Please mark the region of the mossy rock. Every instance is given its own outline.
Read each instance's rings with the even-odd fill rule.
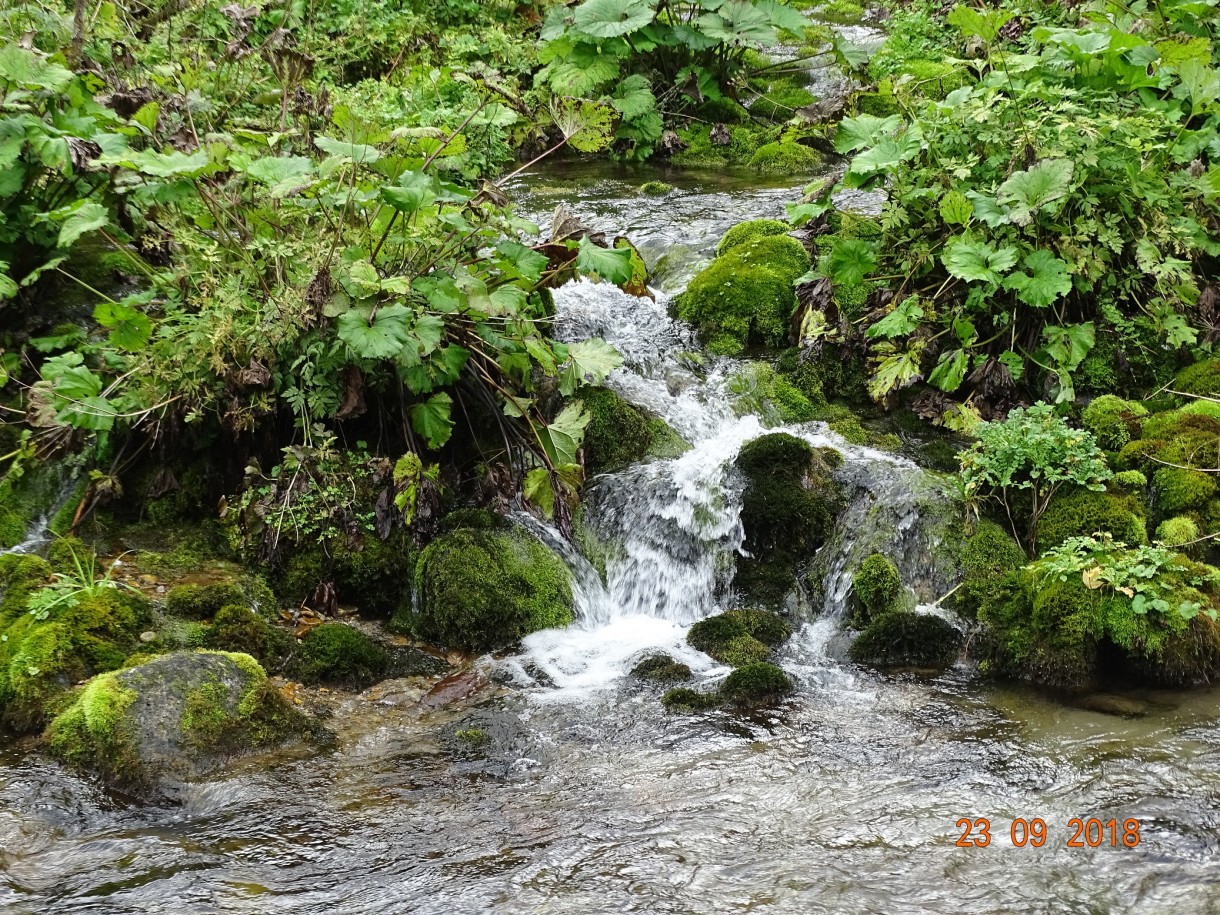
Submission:
[[[691,646],[707,654],[721,663],[735,667],[767,659],[771,653],[766,645],[750,633],[741,617],[723,613],[696,622],[688,632],[687,641]]]
[[[386,676],[391,666],[391,656],[385,648],[356,628],[342,623],[325,623],[309,630],[301,640],[300,657],[297,670],[301,679],[307,682],[338,682],[355,687],[363,687]]]
[[[1171,386],[1174,391],[1184,394],[1205,397],[1220,397],[1220,359],[1208,359],[1182,369],[1174,379]]]
[[[902,581],[897,568],[889,558],[879,553],[873,553],[865,558],[853,574],[851,595],[854,609],[853,624],[856,628],[861,628],[871,620],[896,606],[903,594]]]
[[[796,385],[765,362],[747,361],[739,365],[729,380],[729,390],[733,397],[733,409],[739,415],[756,414],[764,425],[807,422],[817,417],[820,401],[811,401]]]
[[[733,671],[721,685],[720,696],[723,701],[741,707],[747,707],[773,704],[793,692],[794,685],[790,677],[780,668],[774,664],[764,661],[743,666]]]
[[[740,245],[767,237],[785,235],[792,230],[791,225],[775,219],[757,219],[739,223],[730,228],[721,239],[716,248],[716,256],[722,256]]]
[[[186,584],[174,587],[167,592],[164,603],[165,613],[188,620],[210,620],[224,607],[237,605],[249,607],[249,602],[245,593],[235,582],[218,582],[206,585]]]
[[[281,669],[286,659],[292,654],[294,646],[290,634],[272,623],[243,603],[227,605],[215,613],[211,625],[206,628],[203,643],[207,647],[227,651],[242,652],[255,658],[264,668],[276,671]]]
[[[696,124],[678,130],[678,136],[686,146],[671,158],[674,163],[682,166],[712,167],[743,164],[749,161],[759,148],[779,135],[779,128],[746,123],[751,120],[748,113],[741,117],[735,108],[721,121],[727,132],[726,142],[712,140],[713,125],[708,123]]]
[[[662,697],[661,702],[666,709],[672,711],[702,711],[718,707],[720,703],[720,696],[715,693],[706,693],[685,687],[679,687],[667,691]]]
[[[1143,505],[1137,497],[1129,494],[1101,492],[1080,488],[1057,495],[1051,502],[1038,526],[1038,547],[1042,552],[1057,546],[1070,537],[1089,536],[1097,532],[1109,534],[1116,540],[1131,545],[1142,545],[1148,542]]]
[[[396,614],[390,625],[399,631],[409,631],[423,639],[465,650],[491,650],[511,645],[526,634],[541,629],[567,625],[572,621],[574,608],[570,573],[558,555],[520,528],[498,531],[462,528],[437,538],[421,555],[415,579],[419,595],[419,610],[406,607]]]
[[[1097,397],[1083,410],[1081,422],[1085,429],[1093,434],[1101,448],[1107,451],[1118,451],[1129,442],[1141,437],[1142,421],[1149,411],[1141,404],[1108,394]]]
[[[1156,540],[1167,547],[1182,547],[1199,539],[1200,535],[1199,527],[1195,520],[1188,516],[1177,516],[1164,521],[1156,528]]]
[[[781,354],[776,364],[776,371],[792,385],[808,402],[816,407],[825,404],[826,400],[822,376],[817,362],[812,358],[806,358],[800,349],[794,347],[786,350]]]
[[[961,633],[949,623],[938,616],[905,611],[896,611],[879,615],[854,639],[849,649],[849,655],[855,663],[883,669],[908,668],[923,670],[942,670],[952,665],[958,656],[963,642]]]
[[[748,264],[731,253],[715,260],[696,275],[676,301],[677,315],[695,327],[711,352],[721,355],[738,355],[750,344],[765,346],[779,346],[787,336],[789,318],[796,305],[795,293],[790,279],[764,266]]]
[[[582,390],[579,396],[590,416],[583,444],[586,471],[590,476],[617,471],[650,455],[672,457],[688,449],[689,445],[663,421],[628,403],[608,388],[589,387]]]
[[[739,558],[735,583],[749,598],[770,605],[778,603],[795,585],[797,567],[809,559],[831,533],[842,500],[833,478],[833,468],[841,457],[835,452],[816,450],[803,440],[784,433],[772,433],[744,445],[735,463],[746,479],[740,516],[745,532],[745,547],[751,556]]]
[[[641,195],[657,197],[664,196],[674,190],[673,186],[658,180],[653,180],[646,182],[640,186],[639,191]]]
[[[0,631],[0,722],[19,733],[41,727],[57,702],[77,683],[96,674],[119,668],[140,645],[139,636],[152,623],[151,605],[140,595],[119,589],[96,588],[52,609],[44,621],[25,612],[25,599],[46,581],[28,577],[47,568],[40,559],[10,568]]]
[[[687,681],[691,678],[692,673],[688,665],[677,661],[667,654],[661,653],[647,656],[632,667],[631,676],[660,683]]]
[[[1015,573],[1027,564],[1028,558],[1010,533],[991,520],[981,519],[976,524],[974,530],[965,540],[961,550],[960,563],[962,578],[959,586],[946,604],[967,618],[975,617],[981,608],[999,593],[1007,577]]]
[[[763,145],[752,155],[748,163],[751,168],[765,173],[792,174],[813,173],[820,169],[823,163],[823,157],[816,150],[794,141],[784,140]]]
[[[1200,471],[1175,467],[1162,467],[1155,472],[1153,479],[1153,488],[1156,507],[1161,514],[1169,516],[1202,506],[1217,493],[1217,485],[1213,476]]]
[[[776,647],[786,642],[792,635],[792,628],[780,616],[767,610],[746,608],[727,611],[722,615],[739,623],[748,635],[770,647]]]
[[[762,94],[750,107],[750,112],[758,117],[778,122],[787,121],[796,116],[796,110],[814,103],[817,98],[803,86],[789,84],[785,82],[770,86]]]
[[[299,545],[289,551],[290,555],[275,581],[277,592],[286,603],[297,605],[310,599],[320,584],[333,583],[340,602],[354,604],[363,613],[382,616],[391,614],[410,599],[410,586],[418,556],[410,534],[405,529],[394,529],[386,539],[367,533],[338,544]]]
[[[234,756],[280,744],[292,736],[311,733],[313,727],[287,703],[254,659],[242,653],[204,652],[171,652],[136,666],[94,677],[78,692],[73,702],[52,721],[47,731],[51,753],[70,766],[98,774],[109,785],[142,792],[156,791],[167,782],[203,776],[216,770]]]

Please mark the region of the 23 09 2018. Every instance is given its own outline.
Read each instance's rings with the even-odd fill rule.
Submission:
[[[1123,847],[1134,848],[1140,844],[1140,823],[1138,819],[1128,818],[1124,820],[1074,817],[1068,820],[1063,836],[1067,848]],[[1040,817],[1026,818],[1013,818],[1009,826],[1009,837],[1014,847],[1042,847],[1054,839],[1046,821]],[[993,823],[986,817],[960,817],[954,825],[961,832],[955,843],[956,847],[981,848],[991,845],[993,837]]]

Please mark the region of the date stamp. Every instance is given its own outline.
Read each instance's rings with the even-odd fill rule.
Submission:
[[[1140,844],[1140,821],[1132,817],[1124,820],[1074,817],[1069,820],[1061,838],[1066,839],[1065,847],[1074,848],[1122,847],[1135,848]],[[1009,825],[1009,837],[1014,847],[1030,846],[1039,848],[1054,840],[1051,829],[1043,818],[1036,817],[1028,819],[1017,817]],[[961,832],[954,845],[967,848],[984,848],[991,844],[993,836],[993,825],[990,819],[983,817],[972,818],[962,817],[957,820],[955,826]]]

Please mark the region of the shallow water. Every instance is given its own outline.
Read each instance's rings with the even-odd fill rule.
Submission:
[[[687,625],[729,600],[738,493],[727,465],[743,443],[766,430],[758,417],[733,409],[730,361],[710,361],[694,371],[680,356],[694,341],[667,313],[667,299],[632,300],[608,288],[580,282],[560,291],[557,326],[569,339],[600,332],[621,348],[628,362],[610,381],[624,396],[665,416],[695,447],[683,457],[644,464],[593,483],[590,513],[634,538],[603,584],[584,581],[580,624],[530,636],[518,654],[478,662],[493,683],[472,705],[431,711],[384,688],[343,700],[333,720],[337,745],[320,757],[249,760],[222,777],[186,787],[181,807],[147,807],[111,796],[36,754],[13,748],[0,754],[0,911],[15,913],[573,913],[841,913],[949,912],[1220,913],[1220,690],[1127,696],[1133,719],[1067,706],[1031,692],[986,686],[964,668],[930,681],[865,673],[842,660],[834,612],[797,632],[781,659],[799,686],[785,706],[764,717],[666,715],[655,690],[623,676],[645,652],[664,647],[691,665],[701,686],[713,684],[728,672],[683,644]],[[598,179],[567,166],[529,179],[525,206],[543,214],[559,198],[595,224],[663,252],[680,243],[706,256],[726,226],[749,216],[776,214],[793,186],[752,187],[733,176],[674,175],[675,196],[653,203],[624,191],[648,173],[598,170]],[[817,423],[788,430],[847,452],[846,471],[885,494],[913,468],[902,459],[845,445]],[[1140,820],[1138,847],[1068,848],[1072,816]],[[1045,819],[1050,837],[1042,848],[1013,846],[1008,825],[1014,817]],[[956,847],[959,818],[990,817],[993,842],[986,848]]]

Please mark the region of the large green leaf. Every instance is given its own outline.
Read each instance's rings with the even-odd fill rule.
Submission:
[[[991,10],[981,11],[969,6],[956,5],[946,18],[948,24],[956,26],[965,37],[977,37],[988,43],[994,40],[1002,26],[1012,18],[1012,13],[1002,10]]]
[[[929,376],[928,382],[943,391],[952,392],[958,389],[964,379],[969,362],[967,355],[963,349],[956,349],[942,355],[938,363]]]
[[[104,302],[95,307],[94,317],[100,325],[110,329],[109,340],[118,349],[137,350],[143,347],[150,337],[152,326],[150,319],[142,312],[126,302]]]
[[[642,28],[650,23],[656,15],[653,6],[643,0],[586,0],[572,11],[572,24],[577,31],[594,38],[611,38],[627,34]]]
[[[353,309],[340,316],[337,323],[338,337],[360,357],[368,359],[389,358],[399,354],[410,337],[410,309],[402,305],[392,304],[376,310],[371,323],[360,310]]]
[[[576,401],[569,404],[547,425],[540,430],[540,436],[552,462],[555,466],[577,464],[576,456],[583,442],[585,429],[592,417],[585,411],[582,402]]]
[[[207,150],[199,150],[189,155],[176,150],[166,153],[159,153],[147,150],[141,151],[123,150],[118,152],[105,154],[97,160],[102,164],[116,164],[135,170],[146,176],[161,178],[182,177],[195,177],[208,167],[209,159]]]
[[[539,467],[531,470],[525,475],[523,493],[526,499],[538,507],[548,519],[554,516],[555,495],[549,471],[545,468]]]
[[[764,13],[768,18],[770,25],[775,28],[803,38],[805,29],[811,26],[811,21],[794,8],[776,0],[753,0],[754,7]]]
[[[706,13],[695,20],[695,25],[708,37],[726,44],[737,45],[750,43],[767,44],[775,42],[776,34],[766,11],[745,0],[725,0],[715,12]]]
[[[11,298],[16,296],[19,290],[19,286],[12,278],[9,274],[10,267],[8,262],[0,261],[0,300]]]
[[[970,282],[986,282],[998,285],[1003,279],[1002,275],[1016,264],[1019,254],[1016,248],[1008,246],[998,248],[967,234],[953,238],[947,245],[941,261],[952,276]]]
[[[892,354],[882,361],[867,384],[870,395],[874,400],[881,401],[892,392],[906,387],[918,380],[921,375],[918,355],[908,351]]]
[[[867,276],[875,270],[878,262],[878,256],[875,245],[862,239],[840,238],[835,241],[827,262],[831,278],[836,285],[856,286],[861,284]]]
[[[315,145],[324,152],[330,155],[350,160],[358,164],[371,164],[381,159],[381,153],[377,148],[371,145],[347,142],[324,136],[315,137]]]
[[[1071,159],[1044,159],[1029,169],[1012,175],[997,190],[997,201],[1008,208],[1008,214],[1015,224],[1028,225],[1037,211],[1048,204],[1065,196],[1070,192],[1073,164]]]
[[[892,338],[909,335],[917,329],[924,315],[924,311],[917,296],[910,296],[905,299],[887,315],[869,327],[864,334],[870,339],[885,338]]]
[[[1004,280],[1004,288],[1016,291],[1019,299],[1032,307],[1045,308],[1072,290],[1072,283],[1066,264],[1047,250],[1039,249],[1025,256],[1022,264],[1029,272],[1015,271]]]
[[[641,75],[634,75],[621,82],[615,91],[611,104],[626,120],[634,120],[656,111],[656,101],[649,81]]]
[[[426,401],[412,406],[409,411],[412,428],[425,439],[428,447],[435,450],[444,446],[451,436],[454,425],[452,418],[452,399],[449,394],[442,392],[433,395]]]
[[[57,243],[58,247],[63,248],[71,246],[83,235],[89,232],[95,231],[105,226],[109,221],[108,212],[105,206],[94,202],[85,202],[80,205],[61,225]]]
[[[580,240],[575,265],[578,272],[604,279],[617,285],[628,282],[632,276],[631,249],[609,249],[597,245],[586,236]]]
[[[611,372],[622,365],[622,357],[613,347],[599,339],[590,339],[568,345],[568,360],[564,365],[560,380],[560,392],[570,396],[581,383],[601,384]]]
[[[432,177],[421,171],[407,171],[401,175],[396,185],[388,185],[381,188],[381,198],[396,210],[408,214],[413,213],[424,207],[431,205],[436,199],[436,182]]]
[[[308,184],[314,172],[312,159],[302,156],[287,156],[283,157],[269,156],[252,161],[245,168],[246,173],[271,189],[271,197],[281,198]]]
[[[0,51],[0,80],[26,89],[35,90],[41,89],[55,91],[63,89],[73,78],[72,72],[59,64],[49,62],[42,54],[23,48],[15,43],[7,43]]]
[[[893,115],[883,118],[866,114],[845,118],[840,122],[834,138],[834,147],[837,152],[844,154],[875,145],[883,138],[891,136],[901,128],[904,122],[901,116]]]

